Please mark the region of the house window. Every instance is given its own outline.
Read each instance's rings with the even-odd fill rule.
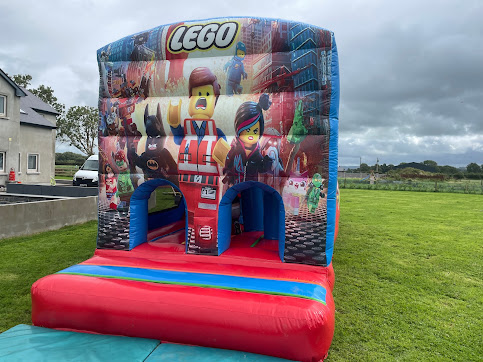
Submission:
[[[38,172],[39,172],[39,155],[37,154],[28,154],[27,171],[28,172],[33,172],[31,173]]]
[[[19,153],[18,164],[18,168],[17,173],[20,174],[21,174],[21,153]]]
[[[6,115],[6,96],[2,95],[0,95],[0,116],[5,117]]]
[[[0,173],[4,173],[5,172],[6,152],[2,151],[0,151]]]

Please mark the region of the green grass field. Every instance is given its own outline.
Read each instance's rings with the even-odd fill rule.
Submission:
[[[473,195],[356,190],[341,190],[341,214],[340,233],[336,244],[333,262],[336,276],[334,295],[336,306],[336,328],[332,347],[329,353],[329,361],[364,360],[411,360],[458,361],[481,360],[483,353],[481,340],[483,323],[483,196]]]
[[[336,276],[334,295],[336,306],[335,334],[327,361],[421,360],[440,361],[481,361],[483,354],[481,339],[483,327],[483,197],[478,195],[378,191],[342,189],[341,194],[341,217],[339,238],[336,242],[333,262]],[[97,229],[94,222],[24,238],[0,240],[0,332],[20,323],[30,323],[30,286],[37,279],[90,257],[94,253]]]
[[[452,193],[475,194],[483,195],[483,180],[451,180],[439,181],[417,180],[408,180],[398,181],[382,179],[371,185],[369,180],[364,180],[353,178],[339,178],[339,185],[341,189],[361,189],[374,190],[397,191],[435,192],[442,193]]]
[[[82,166],[82,164],[80,165],[55,165],[55,178],[60,179],[72,179],[72,178],[77,171],[78,171],[80,166]]]

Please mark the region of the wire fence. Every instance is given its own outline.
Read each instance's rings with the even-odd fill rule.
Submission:
[[[447,193],[481,194],[483,195],[483,180],[440,181],[405,180],[401,181],[380,179],[375,181],[371,184],[370,180],[364,179],[342,178],[344,179],[339,179],[339,187],[349,189],[385,190],[396,191],[436,192]]]

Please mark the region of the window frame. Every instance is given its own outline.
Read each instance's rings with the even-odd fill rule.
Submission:
[[[30,174],[38,174],[40,173],[39,160],[40,156],[39,153],[27,153],[27,173]],[[36,156],[36,169],[31,169],[29,165],[29,160],[30,156]]]
[[[3,154],[3,160],[0,164],[0,174],[6,174],[6,151],[0,151],[0,154]]]
[[[1,103],[3,99],[3,104],[4,108],[3,113],[0,113],[0,117],[5,118],[7,117],[7,96],[3,94],[0,94],[0,101]]]

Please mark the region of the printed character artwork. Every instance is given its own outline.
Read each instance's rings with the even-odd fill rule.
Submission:
[[[144,176],[144,180],[149,180],[161,178],[166,179],[178,186],[177,165],[170,153],[165,147],[166,135],[163,125],[161,114],[161,108],[158,102],[156,115],[149,115],[149,106],[146,105],[144,116],[144,123],[147,136],[145,146],[145,151],[140,155],[137,154],[137,148],[134,143],[129,150],[130,159],[133,160],[134,164],[143,170]]]
[[[147,31],[133,36],[132,38],[133,42],[133,50],[131,54],[131,61],[150,61],[154,60],[155,56],[155,52],[144,45],[148,40],[151,31]]]
[[[310,213],[315,213],[316,210],[319,204],[319,200],[325,197],[325,195],[323,192],[323,187],[324,189],[323,182],[325,181],[319,173],[315,173],[312,178],[312,180],[308,187],[307,194],[306,192],[306,197],[308,209]]]
[[[109,163],[106,163],[104,167],[105,187],[105,191],[107,200],[110,208],[113,209],[117,209],[117,205],[115,201],[115,197],[117,190],[117,178],[115,174],[113,169]]]
[[[191,73],[189,79],[189,101],[188,112],[191,117],[184,120],[183,125],[181,124],[180,113],[181,99],[177,106],[169,104],[168,113],[168,120],[175,142],[179,146],[178,163],[179,186],[187,202],[188,216],[189,252],[216,253],[216,221],[217,210],[220,199],[219,184],[219,165],[223,166],[229,149],[225,135],[212,118],[220,93],[220,86],[215,75],[207,67],[197,67]]]
[[[263,157],[268,156],[271,161],[271,166],[263,177],[263,182],[270,186],[274,188],[279,192],[281,191],[279,187],[281,183],[280,177],[284,177],[286,175],[284,171],[283,162],[281,156],[281,149],[282,137],[276,129],[272,128],[268,128],[264,133],[261,144],[261,152]]]
[[[232,141],[232,146],[226,158],[226,164],[223,170],[225,177],[223,182],[232,185],[245,181],[258,181],[258,175],[269,171],[272,167],[273,161],[268,155],[262,156],[260,151],[259,140],[264,132],[264,122],[263,111],[267,111],[271,104],[268,94],[262,94],[259,99],[258,103],[251,101],[243,103],[237,110],[234,123],[236,138]]]
[[[116,205],[116,209],[121,212],[127,212],[129,208],[129,204],[130,198],[134,192],[134,188],[133,184],[131,180],[128,161],[126,156],[125,151],[120,149],[117,153],[112,155],[115,161],[118,170],[118,174],[117,191],[115,195],[115,199],[114,204]]]
[[[111,76],[112,78],[113,63],[108,60],[111,54],[111,46],[109,45],[107,49],[102,51],[98,54],[98,59],[100,79],[100,88],[99,90],[101,95],[109,96],[109,87],[108,80]]]
[[[112,113],[115,114],[120,121],[120,125],[117,140],[117,144],[116,146],[117,150],[121,150],[125,153],[127,152],[128,165],[133,184],[137,187],[140,182],[140,176],[137,176],[135,160],[132,158],[133,154],[127,150],[133,149],[137,149],[138,144],[142,137],[141,133],[137,128],[137,124],[132,120],[132,115],[135,110],[136,105],[140,98],[136,97],[137,98],[118,99],[113,105]]]
[[[307,172],[300,173],[300,159],[297,159],[297,171],[291,173],[287,181],[283,190],[283,196],[284,204],[288,210],[292,212],[292,214],[296,216],[299,214],[300,204],[300,199],[306,196],[307,178]]]
[[[244,43],[240,41],[236,45],[235,54],[231,60],[226,63],[223,69],[227,74],[226,94],[230,96],[234,94],[242,94],[243,88],[241,85],[241,79],[247,79],[248,75],[245,71],[243,61],[245,57],[246,53],[246,47]]]
[[[290,152],[287,164],[286,170],[291,170],[295,159],[296,155],[300,149],[301,144],[305,139],[308,133],[308,131],[304,125],[303,108],[303,104],[302,100],[299,100],[296,107],[292,124],[287,137],[287,140],[289,143],[294,145]]]

